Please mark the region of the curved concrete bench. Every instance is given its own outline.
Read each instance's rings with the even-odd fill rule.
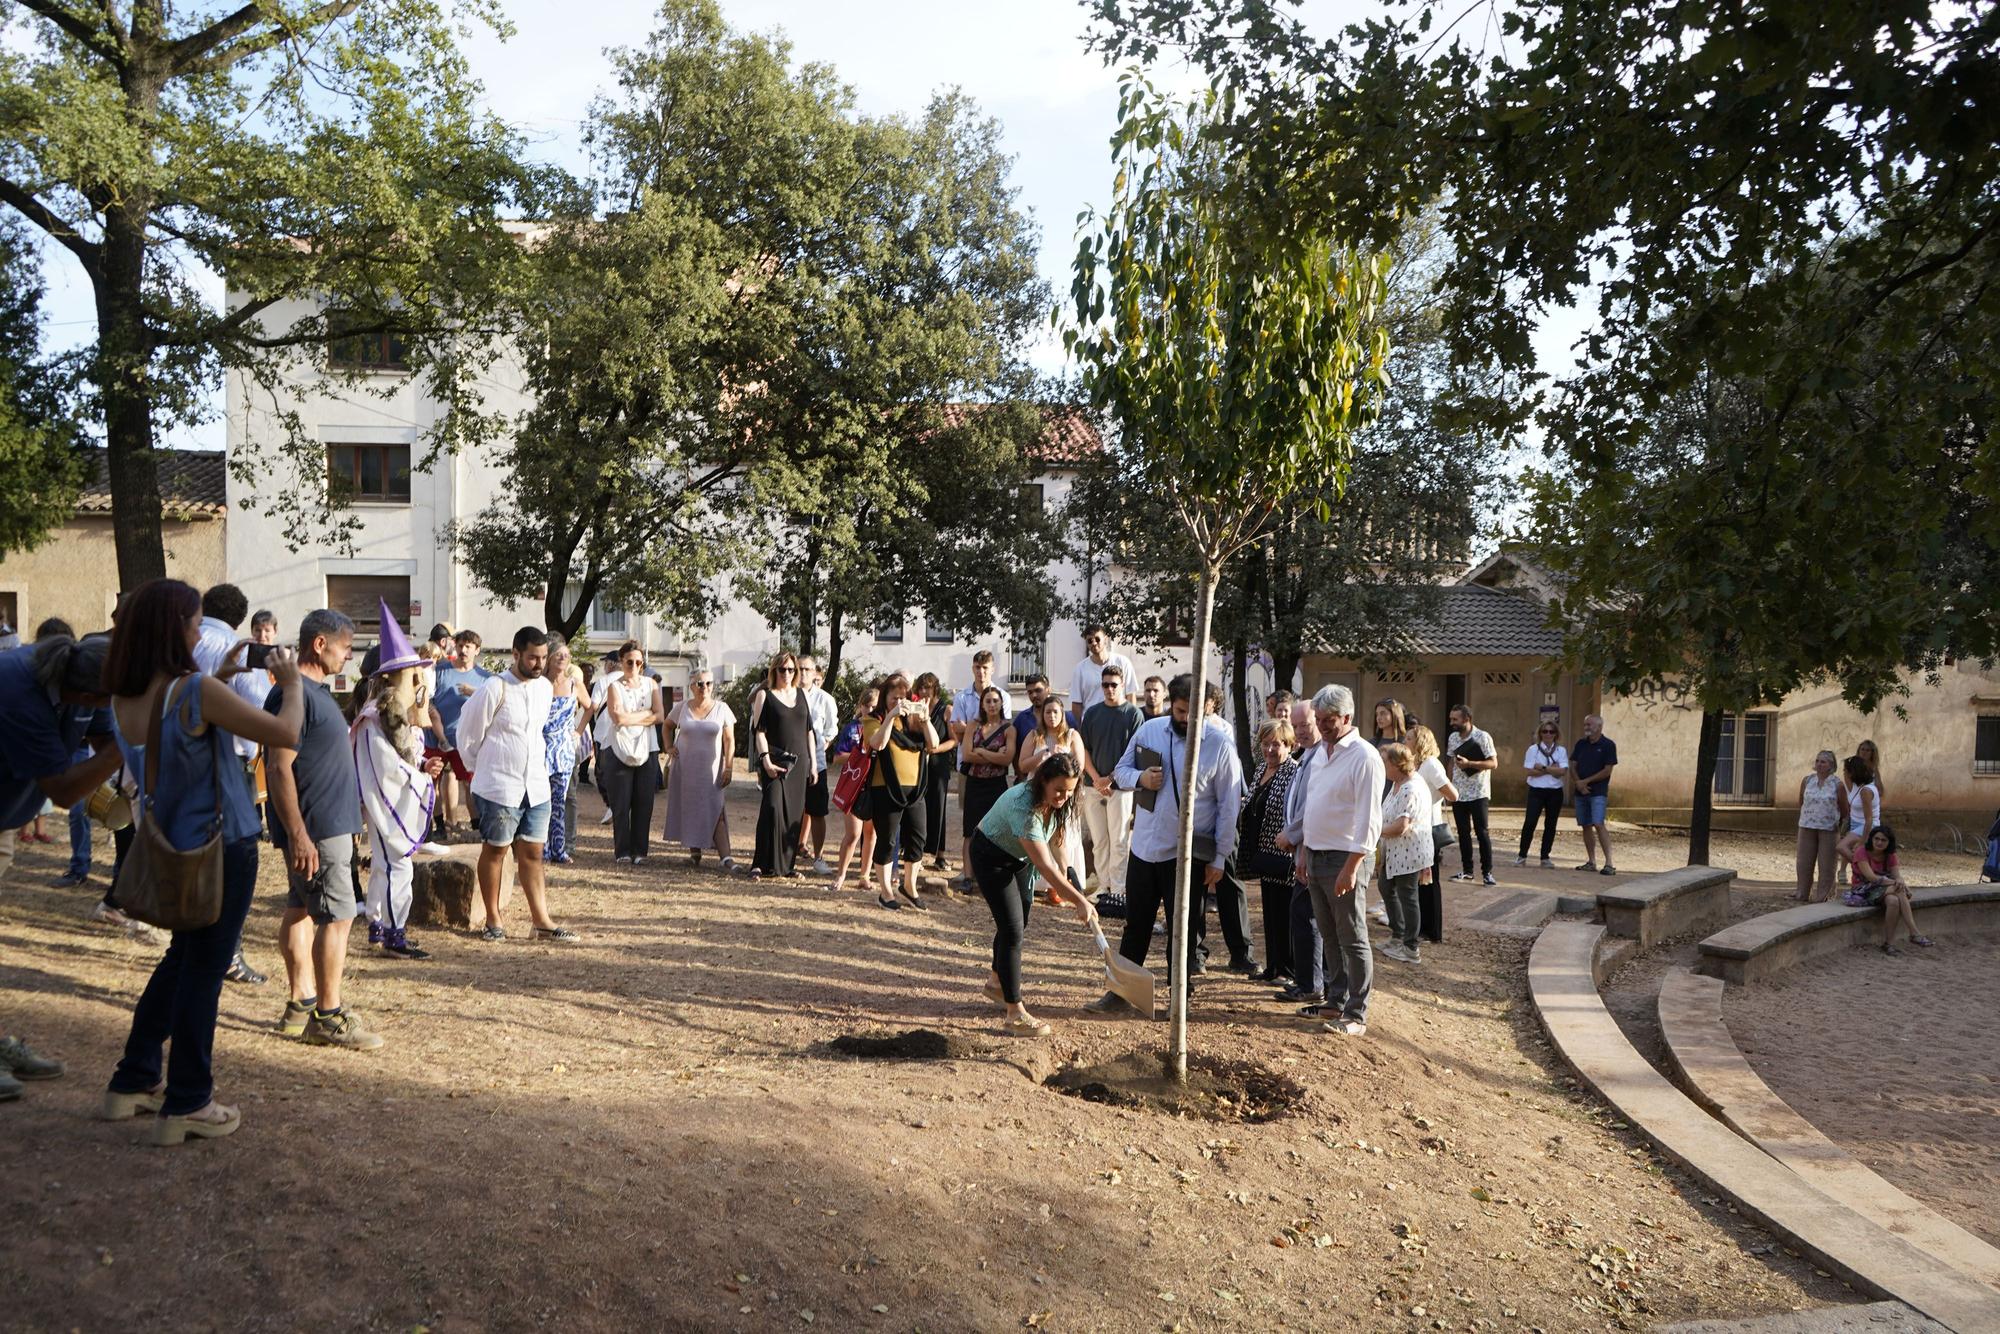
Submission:
[[[1781,1099],[1749,1065],[1724,1024],[1721,1007],[1724,983],[1677,967],[1666,974],[1657,1006],[1665,1043],[1690,1095],[1734,1130],[1823,1193],[1987,1286],[2000,1289],[2000,1250],[1907,1195],[1839,1147]]]
[[[1561,922],[1545,929],[1530,954],[1530,992],[1549,1036],[1579,1077],[1667,1156],[1828,1269],[1873,1295],[1893,1297],[1962,1334],[2000,1330],[2000,1295],[1804,1182],[1799,1176],[1713,1119],[1640,1056],[1623,1034],[1598,995],[1594,971],[1604,926]]]
[[[1856,908],[1832,901],[1795,906],[1731,926],[1701,941],[1698,971],[1737,984],[1749,984],[1811,959],[1879,940],[1881,908]],[[2000,931],[2000,884],[1919,888],[1912,890],[1912,909],[1921,933],[1942,936]]]
[[[1727,920],[1730,912],[1730,888],[1736,873],[1725,868],[1687,867],[1678,870],[1643,876],[1598,894],[1597,902],[1607,928],[1612,935],[1637,939],[1642,950],[1660,941]]]

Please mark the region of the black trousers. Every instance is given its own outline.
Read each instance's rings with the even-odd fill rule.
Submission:
[[[656,761],[650,757],[639,765],[626,765],[608,751],[599,756],[599,786],[613,815],[614,857],[647,856],[650,844],[650,819],[659,782],[659,769]]]
[[[992,955],[994,970],[1000,980],[1004,996],[1010,1004],[1019,1004],[1022,944],[1033,899],[1030,864],[1006,853],[980,833],[974,832],[967,851],[972,875],[993,914],[996,930]]]
[[[1493,866],[1493,855],[1488,823],[1490,801],[1486,799],[1457,801],[1452,805],[1463,870],[1467,875],[1473,872],[1473,858],[1472,837],[1476,833],[1481,873],[1490,874]]]
[[[1237,873],[1236,861],[1233,855],[1224,864],[1223,875],[1214,888],[1215,905],[1232,965],[1254,961],[1255,952],[1250,933],[1247,890]],[[1207,957],[1207,927],[1204,894],[1204,910],[1200,916],[1196,930],[1197,956],[1205,961]],[[1204,868],[1197,867],[1197,880],[1202,876]]]
[[[938,757],[933,757],[923,797],[925,839],[923,849],[926,856],[943,857],[947,838],[945,818],[947,800],[954,771],[951,765],[938,762]]]
[[[1540,857],[1545,860],[1550,859],[1558,821],[1564,806],[1562,788],[1546,788],[1531,786],[1526,789],[1527,800],[1518,856],[1525,858],[1528,854],[1530,845],[1538,820],[1543,820]]]
[[[876,833],[873,864],[886,867],[896,860],[899,849],[902,867],[916,867],[921,861],[927,833],[925,804],[922,793],[915,794],[907,807],[892,807],[884,797],[880,788],[871,791],[873,821]]]
[[[1293,959],[1291,939],[1291,905],[1293,884],[1290,879],[1267,879],[1260,879],[1260,904],[1263,918],[1266,949],[1265,958],[1269,966],[1279,974],[1290,976],[1293,970]]]
[[[1144,964],[1150,947],[1153,922],[1163,907],[1167,915],[1169,951],[1175,947],[1173,927],[1176,862],[1149,862],[1135,856],[1129,858],[1126,884],[1127,914],[1119,945],[1119,953],[1135,963]],[[1203,891],[1198,881],[1192,887],[1194,898],[1190,906],[1188,938],[1181,943],[1192,976],[1197,958],[1194,943],[1203,926],[1203,915],[1198,909]]]

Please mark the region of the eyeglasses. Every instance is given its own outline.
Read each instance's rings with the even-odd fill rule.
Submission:
[[[791,675],[796,673],[796,668],[789,666],[776,668],[776,674],[783,675]]]
[[[691,682],[691,688],[708,688],[712,686],[712,681],[708,680],[699,680]]]
[[[623,660],[624,665],[632,666],[643,665],[644,658],[633,656],[635,657],[629,657]]]

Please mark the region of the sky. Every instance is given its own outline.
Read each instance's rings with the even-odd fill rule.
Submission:
[[[1108,197],[1111,175],[1108,138],[1114,126],[1118,72],[1084,49],[1085,13],[1076,0],[1009,0],[979,5],[950,0],[721,0],[725,17],[737,30],[785,32],[796,60],[829,64],[854,91],[860,111],[874,115],[919,114],[935,92],[958,86],[1001,123],[1021,203],[1041,228],[1041,271],[1058,297],[1067,291],[1077,214]],[[536,158],[582,171],[581,121],[592,97],[610,82],[605,48],[638,44],[650,29],[657,6],[640,0],[505,0],[515,34],[504,42],[481,30],[468,45],[468,58],[494,112],[524,130]],[[61,345],[88,339],[95,328],[88,292],[73,264],[59,251],[48,264],[50,338]],[[1307,0],[1298,10],[1314,32],[1323,36],[1380,7],[1369,0]],[[174,436],[173,444],[220,449],[225,431],[218,415]],[[1035,362],[1046,372],[1062,369],[1062,352],[1052,336],[1036,349]],[[1155,70],[1157,82],[1192,89],[1202,80],[1185,67]],[[1545,337],[1544,364],[1567,341],[1568,321],[1556,321]],[[210,277],[211,296],[220,304],[220,282]]]

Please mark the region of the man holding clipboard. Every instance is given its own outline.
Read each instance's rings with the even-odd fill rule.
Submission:
[[[1191,800],[1194,817],[1194,857],[1197,865],[1190,892],[1199,896],[1219,881],[1234,846],[1243,779],[1234,745],[1212,735],[1204,737],[1192,791],[1183,793],[1193,679],[1184,673],[1168,684],[1169,713],[1139,725],[1118,762],[1112,778],[1117,787],[1135,792],[1134,825],[1126,874],[1127,913],[1118,953],[1135,964],[1145,964],[1156,914],[1164,907],[1170,929],[1173,922],[1181,800]],[[1185,940],[1169,940],[1169,948],[1186,949],[1189,975],[1194,973],[1193,943],[1201,932],[1202,914],[1192,903]],[[1084,1008],[1099,1013],[1119,1013],[1130,1008],[1117,994],[1109,993]]]

